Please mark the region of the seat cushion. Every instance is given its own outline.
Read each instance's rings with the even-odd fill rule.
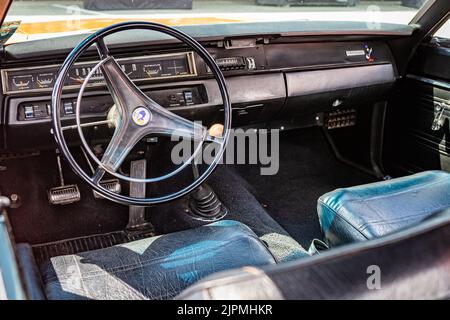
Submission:
[[[450,207],[450,174],[442,171],[428,171],[405,177],[353,187],[338,189],[322,196],[318,201],[318,208],[319,220],[324,234],[330,246],[380,237],[419,223],[434,213],[438,212]]]
[[[235,221],[222,221],[197,228],[166,235],[154,237],[98,250],[52,258],[40,267],[47,299],[168,299],[174,297],[185,288],[202,278],[215,272],[246,266],[261,266],[275,263],[274,258],[259,239],[247,226]]]

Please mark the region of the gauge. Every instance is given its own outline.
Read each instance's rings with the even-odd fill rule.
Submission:
[[[189,73],[188,62],[187,64],[187,59],[183,58],[179,58],[177,59],[173,59],[167,60],[162,62],[163,72],[162,76],[170,76],[185,75]]]
[[[84,67],[74,67],[76,68],[72,68],[69,72],[68,77],[66,81],[66,85],[81,85],[84,81],[84,80],[88,73],[86,68]]]
[[[123,72],[131,79],[138,79],[142,77],[139,73],[138,66],[137,67],[136,63],[123,63],[125,64],[120,64],[120,66]]]
[[[104,78],[102,72],[100,68],[99,68],[96,70],[95,71],[90,79],[90,81],[97,82],[103,82]],[[92,71],[93,67],[94,66],[90,66],[88,67],[87,68],[87,72],[88,74]]]
[[[143,69],[144,73],[149,77],[147,78],[155,78],[161,76],[162,71],[162,67],[161,63],[155,63],[151,64],[147,64],[143,65]]]
[[[67,79],[66,85],[80,85],[83,83],[87,76],[92,70],[94,65],[84,65],[80,66],[77,66],[71,69],[68,76],[68,81]],[[97,69],[90,79],[90,83],[98,83],[103,81],[103,76],[100,69]]]
[[[34,81],[33,75],[29,74],[25,75],[15,75],[10,78],[10,85],[11,89],[17,91],[21,91],[34,88],[33,87],[33,79]]]
[[[55,78],[55,74],[53,73],[38,73],[36,77],[36,83],[38,88],[52,88],[54,84]]]

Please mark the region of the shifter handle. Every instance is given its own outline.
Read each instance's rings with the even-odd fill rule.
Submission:
[[[223,136],[224,126],[222,124],[216,123],[217,124],[213,124],[208,131],[209,135],[215,137],[221,137]]]

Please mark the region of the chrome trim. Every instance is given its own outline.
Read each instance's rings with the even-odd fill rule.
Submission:
[[[440,87],[444,89],[450,90],[450,83],[445,81],[440,80],[436,80],[424,77],[411,74],[406,75],[406,78],[411,79],[413,79],[422,82],[435,86]]]
[[[150,78],[132,79],[133,82],[139,82],[165,79],[169,79],[190,77],[194,77],[198,75],[193,51],[189,51],[190,52],[173,53],[141,56],[125,58],[121,58],[115,59],[119,62],[125,61],[129,63],[136,61],[152,58],[156,58],[179,57],[184,56],[188,59],[189,74],[172,76],[164,76],[152,79]],[[28,70],[37,70],[41,69],[44,72],[51,68],[60,68],[61,64],[50,65],[20,68],[12,68],[0,70],[1,74],[3,95],[4,94],[33,93],[34,92],[51,92],[54,87],[48,88],[21,90],[8,90],[9,79],[8,77],[10,72]],[[74,64],[74,66],[92,65],[96,65],[99,61],[87,61],[85,62],[79,62]],[[87,85],[87,87],[101,87],[106,85],[103,83],[92,83]],[[81,87],[81,85],[70,85],[64,87],[65,90],[70,89],[76,89]]]

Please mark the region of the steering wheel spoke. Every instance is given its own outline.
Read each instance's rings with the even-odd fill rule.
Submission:
[[[224,140],[224,138],[222,137],[218,137],[207,134],[204,138],[203,141],[208,142],[220,144],[223,144]]]
[[[207,129],[198,122],[191,121],[176,114],[155,103],[149,104],[149,109],[152,115],[152,119],[147,130],[148,133],[166,136],[171,136],[189,139],[191,140],[202,141],[207,133]]]
[[[97,50],[101,59],[103,59],[109,56],[109,50],[104,40],[104,37],[98,37],[95,42],[95,44],[97,48]]]
[[[99,166],[95,171],[93,174],[92,178],[91,178],[93,183],[98,186],[101,180],[105,174],[106,172],[103,168]]]
[[[134,146],[145,136],[146,132],[140,128],[136,127],[129,123],[122,123],[115,131],[111,140],[102,157],[101,162],[102,167],[108,171],[116,172]]]
[[[101,66],[102,73],[109,92],[110,92],[114,102],[125,121],[129,119],[129,113],[135,108],[139,106],[144,106],[150,103],[151,99],[142,92],[125,73],[117,62],[112,56],[106,57]]]

